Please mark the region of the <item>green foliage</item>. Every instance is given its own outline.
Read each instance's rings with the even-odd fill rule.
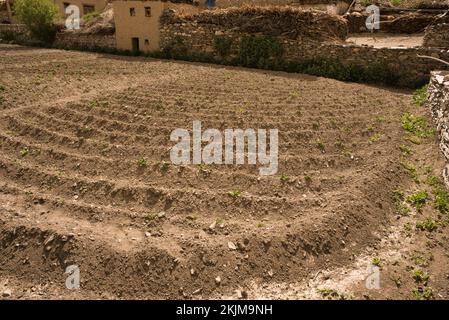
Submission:
[[[322,295],[323,298],[331,299],[335,299],[340,298],[340,294],[336,290],[328,288],[321,288],[317,290],[318,293]]]
[[[7,30],[3,30],[0,35],[1,40],[4,41],[8,42],[15,41],[17,40],[17,36],[15,32]]]
[[[374,259],[373,257],[371,264],[372,262],[372,265],[379,267],[381,266],[382,262],[380,258],[379,257],[375,257]]]
[[[416,228],[420,230],[425,231],[431,232],[437,229],[437,222],[431,218],[429,217],[424,220],[416,223]]]
[[[432,187],[437,188],[442,186],[442,184],[439,178],[435,176],[431,175],[427,177],[427,183]]]
[[[238,62],[241,66],[265,69],[279,69],[283,63],[283,48],[280,42],[276,38],[265,36],[245,36],[241,39]]]
[[[29,153],[29,149],[27,148],[25,148],[21,150],[20,153],[22,157],[24,157],[28,155]]]
[[[429,126],[426,119],[423,117],[415,116],[409,113],[404,113],[401,118],[401,124],[403,129],[408,132],[411,133],[417,137],[422,138],[426,138],[431,137],[434,133],[433,129],[429,129]]]
[[[392,191],[392,197],[394,202],[400,202],[404,200],[404,192],[403,192],[400,190],[397,189]]]
[[[319,141],[317,143],[317,148],[322,152],[326,151],[325,150],[325,146],[323,142]]]
[[[418,266],[424,267],[428,266],[428,259],[419,254],[417,254],[412,257],[412,262]]]
[[[429,276],[427,272],[423,271],[424,270],[417,268],[419,269],[415,269],[412,274],[413,279],[418,282],[427,282],[429,278]]]
[[[402,216],[406,216],[410,213],[410,209],[402,203],[405,199],[404,193],[402,191],[398,190],[393,190],[392,195],[392,199],[393,199],[396,210],[396,213]]]
[[[401,145],[399,148],[403,156],[407,156],[411,154],[412,152],[411,148],[409,146],[405,145]]]
[[[410,163],[411,162],[403,161],[405,162],[401,162],[401,165],[408,171],[410,175],[413,179],[415,182],[419,182],[418,174],[416,166]]]
[[[435,198],[434,205],[437,210],[441,213],[448,213],[449,211],[449,195],[447,191],[441,188],[437,188],[434,190]]]
[[[90,12],[82,16],[82,20],[86,22],[96,18],[100,16],[100,13],[99,13],[95,11],[91,12]]]
[[[145,158],[140,158],[142,159],[139,159],[137,163],[138,165],[138,167],[143,168],[147,166],[147,162]]]
[[[369,142],[372,143],[379,141],[383,136],[384,135],[380,133],[376,133],[374,134],[369,138]]]
[[[165,58],[174,59],[181,59],[185,58],[188,54],[188,48],[185,44],[183,39],[181,36],[177,36],[164,48],[163,53]]]
[[[428,287],[429,288],[421,289],[413,289],[412,292],[412,298],[416,300],[429,300],[433,299],[433,293],[432,288]]]
[[[230,191],[226,194],[229,194],[227,195],[233,198],[237,198],[241,196],[241,191],[236,190],[234,191]]]
[[[166,213],[163,211],[159,212],[150,212],[145,215],[144,218],[147,222],[149,222],[162,219],[165,217]]]
[[[362,72],[362,68],[354,65],[343,65],[336,59],[320,57],[320,58],[311,59],[300,62],[288,62],[287,67],[289,71],[299,72],[313,75],[318,76],[325,76],[339,80],[346,81],[354,81],[359,79]]]
[[[162,161],[160,165],[160,168],[161,172],[166,173],[168,172],[170,166],[169,162],[163,161]]]
[[[293,61],[285,62],[283,70],[290,72],[296,72],[309,74],[317,76],[322,76],[332,78],[343,81],[365,82],[372,83],[377,83],[389,85],[397,85],[400,75],[396,72],[390,69],[387,65],[381,64],[372,64],[365,66],[350,64],[342,64],[338,59],[323,57],[317,57],[317,58],[305,60],[300,62]]]
[[[414,103],[419,106],[423,106],[426,101],[427,101],[427,97],[428,85],[426,85],[419,89],[418,89],[414,92],[413,99]]]
[[[402,4],[403,0],[391,0],[391,4],[394,6],[398,6]]]
[[[232,43],[232,42],[231,38],[224,36],[215,36],[214,39],[214,47],[216,52],[222,57],[226,57],[230,54]]]
[[[290,177],[283,173],[282,173],[280,177],[281,182],[288,182],[290,179]]]
[[[27,26],[32,36],[38,40],[45,42],[52,42],[56,34],[56,28],[54,23],[58,10],[53,1],[47,0],[16,0],[14,3],[14,10],[18,19]]]
[[[447,191],[445,186],[439,178],[435,176],[431,175],[430,174],[427,178],[427,184],[433,188],[432,192],[434,195],[434,206],[440,213],[444,214],[449,212],[449,194]]]
[[[418,212],[420,212],[426,203],[427,200],[429,196],[427,192],[425,191],[417,191],[417,192],[407,197],[407,202],[408,202],[416,208]]]

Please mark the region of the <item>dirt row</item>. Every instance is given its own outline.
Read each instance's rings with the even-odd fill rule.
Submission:
[[[11,298],[202,298],[232,296],[245,297],[254,281],[268,285],[308,278],[319,270],[345,265],[382,238],[395,207],[390,194],[408,176],[399,162],[404,132],[400,125],[401,115],[412,105],[410,93],[307,76],[205,65],[1,45],[0,156],[0,276],[11,289]],[[279,129],[279,169],[277,175],[261,177],[255,165],[196,165],[176,166],[170,163],[170,132],[178,127],[191,130],[193,120],[202,121],[203,128]],[[78,264],[81,274],[81,290],[75,293],[65,288],[65,267]]]

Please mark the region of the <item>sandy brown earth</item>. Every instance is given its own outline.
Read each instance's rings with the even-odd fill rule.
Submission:
[[[0,294],[7,299],[174,298],[342,298],[410,298],[413,289],[432,286],[434,298],[447,298],[448,281],[442,265],[447,261],[444,222],[436,232],[426,233],[411,228],[410,235],[402,233],[403,225],[422,219],[422,215],[437,215],[430,203],[422,213],[412,212],[405,217],[397,215],[392,190],[413,191],[416,185],[401,164],[404,160],[399,145],[406,144],[414,148],[410,160],[418,164],[423,176],[438,173],[442,166],[436,143],[432,139],[421,145],[411,145],[399,123],[404,111],[427,114],[412,103],[412,93],[301,75],[126,57],[0,45]],[[176,166],[170,163],[170,132],[177,128],[191,129],[193,120],[201,120],[204,128],[279,129],[279,170],[277,176],[259,177],[257,165],[202,165]],[[428,259],[427,268],[432,277],[424,284],[415,283],[410,274],[408,258],[415,249],[442,259]],[[367,267],[376,256],[382,259],[382,289],[368,292],[364,286]],[[81,274],[81,289],[72,291],[65,288],[65,267],[78,264]],[[404,285],[396,287],[388,275],[394,271],[401,275]],[[403,260],[389,257],[397,250]],[[426,247],[428,241],[437,249]]]
[[[399,34],[401,35],[393,34],[368,34],[351,34],[346,41],[351,44],[360,45],[367,45],[372,46],[376,48],[381,48],[402,47],[409,48],[422,46],[424,37],[424,34],[417,34],[407,35]]]

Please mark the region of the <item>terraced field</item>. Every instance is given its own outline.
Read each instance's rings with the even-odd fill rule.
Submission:
[[[411,94],[387,89],[306,76],[216,66],[0,45],[0,235],[0,280],[6,278],[18,288],[12,295],[26,296],[29,287],[34,287],[44,297],[200,298],[233,296],[253,282],[264,284],[298,281],[331,266],[344,266],[363,250],[381,238],[393,209],[390,193],[405,176],[399,162],[402,133],[399,120],[402,114],[410,105]],[[176,166],[170,163],[170,133],[177,128],[191,129],[193,120],[200,120],[204,128],[279,129],[279,170],[277,175],[260,177],[255,165],[196,165]],[[78,264],[81,272],[81,291],[65,290],[65,267]]]

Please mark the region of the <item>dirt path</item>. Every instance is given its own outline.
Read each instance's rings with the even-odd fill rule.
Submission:
[[[273,296],[281,282],[301,286],[301,281],[312,278],[317,281],[328,271],[349,267],[390,233],[395,207],[391,191],[410,181],[401,163],[400,145],[404,143],[404,132],[400,125],[401,115],[412,106],[410,93],[301,75],[194,64],[0,45],[0,84],[4,87],[0,103],[0,278],[11,298],[199,298],[236,296],[235,290],[247,290],[249,298]],[[204,128],[279,129],[279,170],[277,175],[259,178],[257,166],[246,165],[175,166],[169,163],[170,133],[177,128],[191,129],[193,120],[201,120]],[[65,268],[70,265],[80,266],[81,290],[75,292],[65,289]],[[39,296],[33,294],[32,287],[39,288]]]
[[[376,48],[383,48],[402,47],[407,48],[418,47],[423,45],[424,34],[401,35],[393,34],[369,34],[366,33],[362,34],[351,34],[349,38],[345,41],[351,43],[358,45],[367,45],[372,46]]]

